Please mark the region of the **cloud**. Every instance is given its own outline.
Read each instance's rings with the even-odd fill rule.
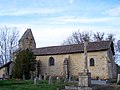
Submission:
[[[120,16],[120,6],[113,8],[105,12],[107,14],[110,16]]]
[[[46,14],[57,13],[62,11],[62,9],[58,8],[12,8],[10,9],[4,9],[0,10],[0,16],[8,15],[11,16],[18,16],[32,14]]]
[[[60,44],[74,32],[79,30],[78,29],[82,32],[82,31],[86,31],[99,32],[105,32],[106,34],[109,33],[113,33],[117,32],[118,36],[120,33],[118,28],[117,28],[105,26],[104,27],[98,26],[76,26],[72,27],[74,26],[62,27],[54,27],[56,28],[48,27],[44,27],[42,28],[39,26],[35,27],[33,27],[31,28],[37,44],[37,47],[53,46],[60,45],[62,45]],[[26,29],[27,28],[23,29],[26,30]]]
[[[114,20],[114,18],[108,17],[98,18],[94,18],[80,17],[66,16],[62,16],[64,17],[59,17],[53,18],[53,20],[51,21],[54,21],[49,24],[61,24],[74,23],[95,23],[106,22],[110,22]]]
[[[71,4],[75,3],[74,2],[74,0],[69,0],[68,2]]]
[[[67,26],[51,27],[52,26],[41,27],[43,26],[38,24],[36,25],[28,23],[30,24],[12,24],[6,23],[6,24],[4,23],[3,25],[18,27],[16,28],[18,29],[20,33],[20,37],[21,37],[27,28],[31,28],[36,41],[37,47],[53,46],[60,45],[61,45],[62,42],[72,34],[72,32],[74,32],[80,30],[81,32],[84,31],[100,32],[111,33],[117,33],[115,34],[119,36],[120,32],[119,31],[119,27],[109,26],[93,26],[89,25],[81,26],[83,25],[75,26],[71,26],[73,25]],[[64,18],[66,17],[62,17],[60,18]],[[72,19],[72,16],[71,17]]]

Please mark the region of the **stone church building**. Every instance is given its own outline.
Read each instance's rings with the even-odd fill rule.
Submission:
[[[39,74],[44,76],[45,75],[50,76],[71,77],[78,77],[78,73],[79,73],[83,72],[85,64],[84,48],[84,44],[83,43],[79,44],[68,45],[54,46],[44,47],[40,48],[36,48],[36,43],[33,35],[31,29],[27,29],[19,41],[19,49],[23,50],[29,48],[31,48],[33,52],[36,57],[36,60],[39,61],[40,65],[39,69],[38,70]],[[98,42],[89,42],[87,47],[88,55],[88,68],[91,73],[91,77],[95,79],[96,78],[105,79],[116,78],[117,75],[116,66],[114,59],[114,54],[115,56],[113,42],[111,41],[100,41]],[[11,76],[12,68],[12,61],[9,62],[2,66],[0,66],[0,78],[2,78],[4,74],[6,78],[9,78]]]
[[[79,44],[68,45],[54,46],[38,48],[36,48],[36,43],[33,35],[31,29],[27,29],[19,41],[19,48],[21,49],[25,49],[30,48],[33,50],[35,57],[36,55],[36,60],[37,60],[41,63],[40,66],[40,72],[39,74],[43,75],[45,74],[49,76],[49,75],[54,76],[63,76],[67,75],[73,77],[78,76],[78,73],[83,72],[84,68],[85,61],[84,56],[84,50],[83,52],[84,47],[83,43]],[[88,45],[87,49],[88,53],[88,68],[91,73],[91,77],[94,78],[98,77],[101,79],[105,79],[116,78],[116,65],[114,61],[114,54],[115,56],[113,42],[111,41],[101,41],[99,42],[89,42]]]

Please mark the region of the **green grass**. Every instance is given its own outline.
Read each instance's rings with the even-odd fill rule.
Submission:
[[[120,90],[120,86],[119,88],[116,89],[119,90]]]
[[[23,80],[25,81],[21,80],[0,80],[0,90],[56,90],[57,87],[61,88],[59,87],[64,87],[65,84],[59,84],[61,85],[57,84],[48,84],[48,82],[46,81],[41,81],[38,85],[34,85],[33,82],[34,81],[28,80]]]

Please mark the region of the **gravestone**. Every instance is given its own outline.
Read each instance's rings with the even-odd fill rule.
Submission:
[[[64,79],[64,82],[68,82],[68,78],[66,76]]]
[[[48,84],[52,84],[52,76],[49,76]]]
[[[120,84],[120,74],[118,74],[117,80],[117,84]]]
[[[38,85],[39,84],[39,80],[38,77],[35,77],[34,80],[34,85]]]
[[[2,79],[5,80],[5,74],[3,74]]]
[[[44,80],[46,80],[47,76],[46,72],[45,74],[44,72]]]
[[[42,76],[40,74],[39,76],[39,80],[42,80]]]
[[[60,78],[58,77],[56,77],[57,83],[60,83]]]
[[[25,80],[25,75],[22,76],[23,80]]]
[[[70,82],[72,77],[70,75],[69,78],[69,82]]]
[[[32,72],[30,72],[31,76],[31,80],[35,79],[34,78],[34,73]]]

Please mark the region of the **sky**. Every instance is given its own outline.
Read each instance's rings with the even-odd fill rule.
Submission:
[[[17,27],[20,33],[20,38],[27,28],[31,28],[33,34],[36,41],[37,47],[54,46],[59,45],[68,37],[72,34],[72,32],[78,31],[78,30],[82,32],[82,31],[87,32],[85,31],[99,32],[112,33],[116,35],[119,39],[120,31],[120,0],[0,0],[0,25],[4,25],[12,27]]]

